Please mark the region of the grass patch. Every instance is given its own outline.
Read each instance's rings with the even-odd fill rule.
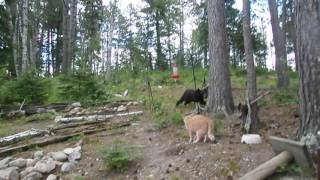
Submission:
[[[314,173],[312,169],[301,168],[296,162],[292,162],[294,163],[291,163],[287,165],[283,165],[278,167],[276,171],[276,173],[281,174],[288,174],[297,175],[305,177],[310,177],[314,176]]]
[[[170,119],[172,124],[177,125],[183,125],[184,123],[183,118],[181,114],[182,113],[177,112],[173,112],[175,113],[171,114],[171,118]]]
[[[55,117],[55,115],[51,113],[42,113],[40,114],[36,114],[29,116],[28,116],[24,119],[28,122],[37,121],[53,121]]]
[[[114,140],[112,144],[106,147],[102,152],[102,158],[104,161],[106,166],[109,170],[113,170],[119,172],[123,172],[127,170],[135,161],[137,158],[135,154],[135,148],[126,145],[122,142],[117,140]]]
[[[215,118],[214,121],[214,133],[216,136],[220,136],[223,135],[224,131],[224,121],[223,119]]]

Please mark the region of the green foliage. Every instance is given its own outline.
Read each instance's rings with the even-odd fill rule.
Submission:
[[[15,80],[5,82],[5,84],[4,85],[0,87],[1,88],[0,97],[0,103],[10,104],[16,102],[20,102],[20,103],[25,99],[26,103],[37,104],[46,102],[48,98],[48,93],[51,86],[49,80],[42,77],[40,77],[33,71],[28,71]]]
[[[182,113],[177,112],[173,112],[175,113],[171,114],[171,118],[169,119],[171,119],[171,123],[175,125],[180,125],[184,124],[182,115],[180,114]]]
[[[116,170],[114,171],[122,172],[128,169],[129,166],[135,161],[137,157],[134,156],[134,149],[133,147],[129,147],[125,145],[121,142],[116,140],[110,145],[105,148],[102,153],[102,157],[105,162],[106,166],[111,170]]]
[[[70,75],[60,77],[61,84],[59,88],[60,90],[60,95],[63,100],[79,100],[83,101],[88,100],[103,100],[107,99],[107,95],[103,88],[103,85],[101,79],[99,82],[99,78],[90,72],[83,70],[79,70]]]
[[[274,94],[273,99],[278,104],[294,104],[298,103],[298,97],[296,93],[298,92],[294,93],[291,89],[282,89],[284,90],[279,90]]]

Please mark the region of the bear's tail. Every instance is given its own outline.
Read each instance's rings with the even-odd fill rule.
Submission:
[[[181,103],[182,103],[183,100],[181,99],[177,101],[176,106],[177,106]]]

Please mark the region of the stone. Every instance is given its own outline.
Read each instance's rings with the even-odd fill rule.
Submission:
[[[74,148],[74,152],[75,151],[81,152],[81,148],[82,150],[81,146],[78,146]]]
[[[35,159],[41,159],[44,155],[43,151],[36,151],[33,156]]]
[[[0,169],[2,169],[8,167],[9,162],[13,160],[13,158],[11,157],[7,157],[3,159],[0,161]]]
[[[56,175],[52,174],[51,174],[45,179],[48,180],[57,180],[58,178]]]
[[[50,157],[44,156],[46,157],[44,157],[39,161],[38,161],[34,167],[34,170],[39,172],[42,173],[49,173],[53,170],[55,169],[56,165],[56,164],[52,158]]]
[[[21,179],[24,180],[41,180],[43,176],[41,173],[35,171],[28,174],[28,175]]]
[[[128,90],[127,88],[123,94],[124,97],[128,96]]]
[[[5,158],[0,161],[0,165],[8,164],[9,162],[13,160],[13,158],[11,157],[7,157]]]
[[[73,162],[66,162],[68,163],[64,163],[61,168],[61,172],[66,173],[70,172],[75,166],[75,163]]]
[[[37,162],[39,160],[35,159],[25,159],[27,160],[26,165],[28,167],[34,166]]]
[[[135,105],[135,106],[139,104],[139,102],[135,101],[134,100],[133,105]]]
[[[46,113],[48,111],[44,108],[37,108],[36,113]]]
[[[9,167],[5,169],[1,169],[0,172],[0,179],[3,180],[19,180],[19,175],[18,168],[16,167]]]
[[[64,117],[60,116],[56,116],[54,121],[57,122],[62,121],[60,120]]]
[[[72,153],[74,150],[73,148],[66,148],[65,150],[64,148],[64,153],[68,155]]]
[[[50,153],[50,155],[54,160],[59,161],[63,161],[67,160],[68,157],[67,156],[63,151],[57,151],[59,152],[54,152]]]
[[[80,107],[76,107],[74,108],[67,114],[72,115],[79,113],[81,109]]]
[[[32,167],[27,167],[26,169],[20,172],[20,177],[23,178],[33,171],[35,169]]]
[[[19,159],[14,160],[9,163],[9,166],[13,166],[17,167],[22,168],[26,166],[27,160],[22,158],[17,158]]]
[[[134,103],[130,101],[130,102],[127,103],[127,106],[130,106]]]
[[[120,112],[128,110],[128,108],[126,106],[122,105],[117,108],[117,112]]]
[[[71,106],[74,107],[81,107],[81,103],[79,102],[74,102],[76,103],[72,103]]]
[[[80,160],[81,158],[81,152],[79,151],[74,151],[70,154],[69,154],[68,159],[71,163],[72,162],[77,160]]]
[[[250,144],[261,144],[262,142],[261,136],[257,134],[244,134],[241,139],[241,143]]]

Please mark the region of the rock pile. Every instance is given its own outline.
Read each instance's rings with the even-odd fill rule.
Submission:
[[[59,173],[57,172],[67,173],[73,170],[76,166],[77,162],[81,159],[82,141],[79,141],[74,148],[67,148],[62,151],[44,153],[43,151],[35,151],[32,158],[19,158],[7,157],[1,160],[0,161],[0,179],[3,180],[39,180],[43,179],[50,180],[57,180],[59,176],[57,176],[52,173]]]

